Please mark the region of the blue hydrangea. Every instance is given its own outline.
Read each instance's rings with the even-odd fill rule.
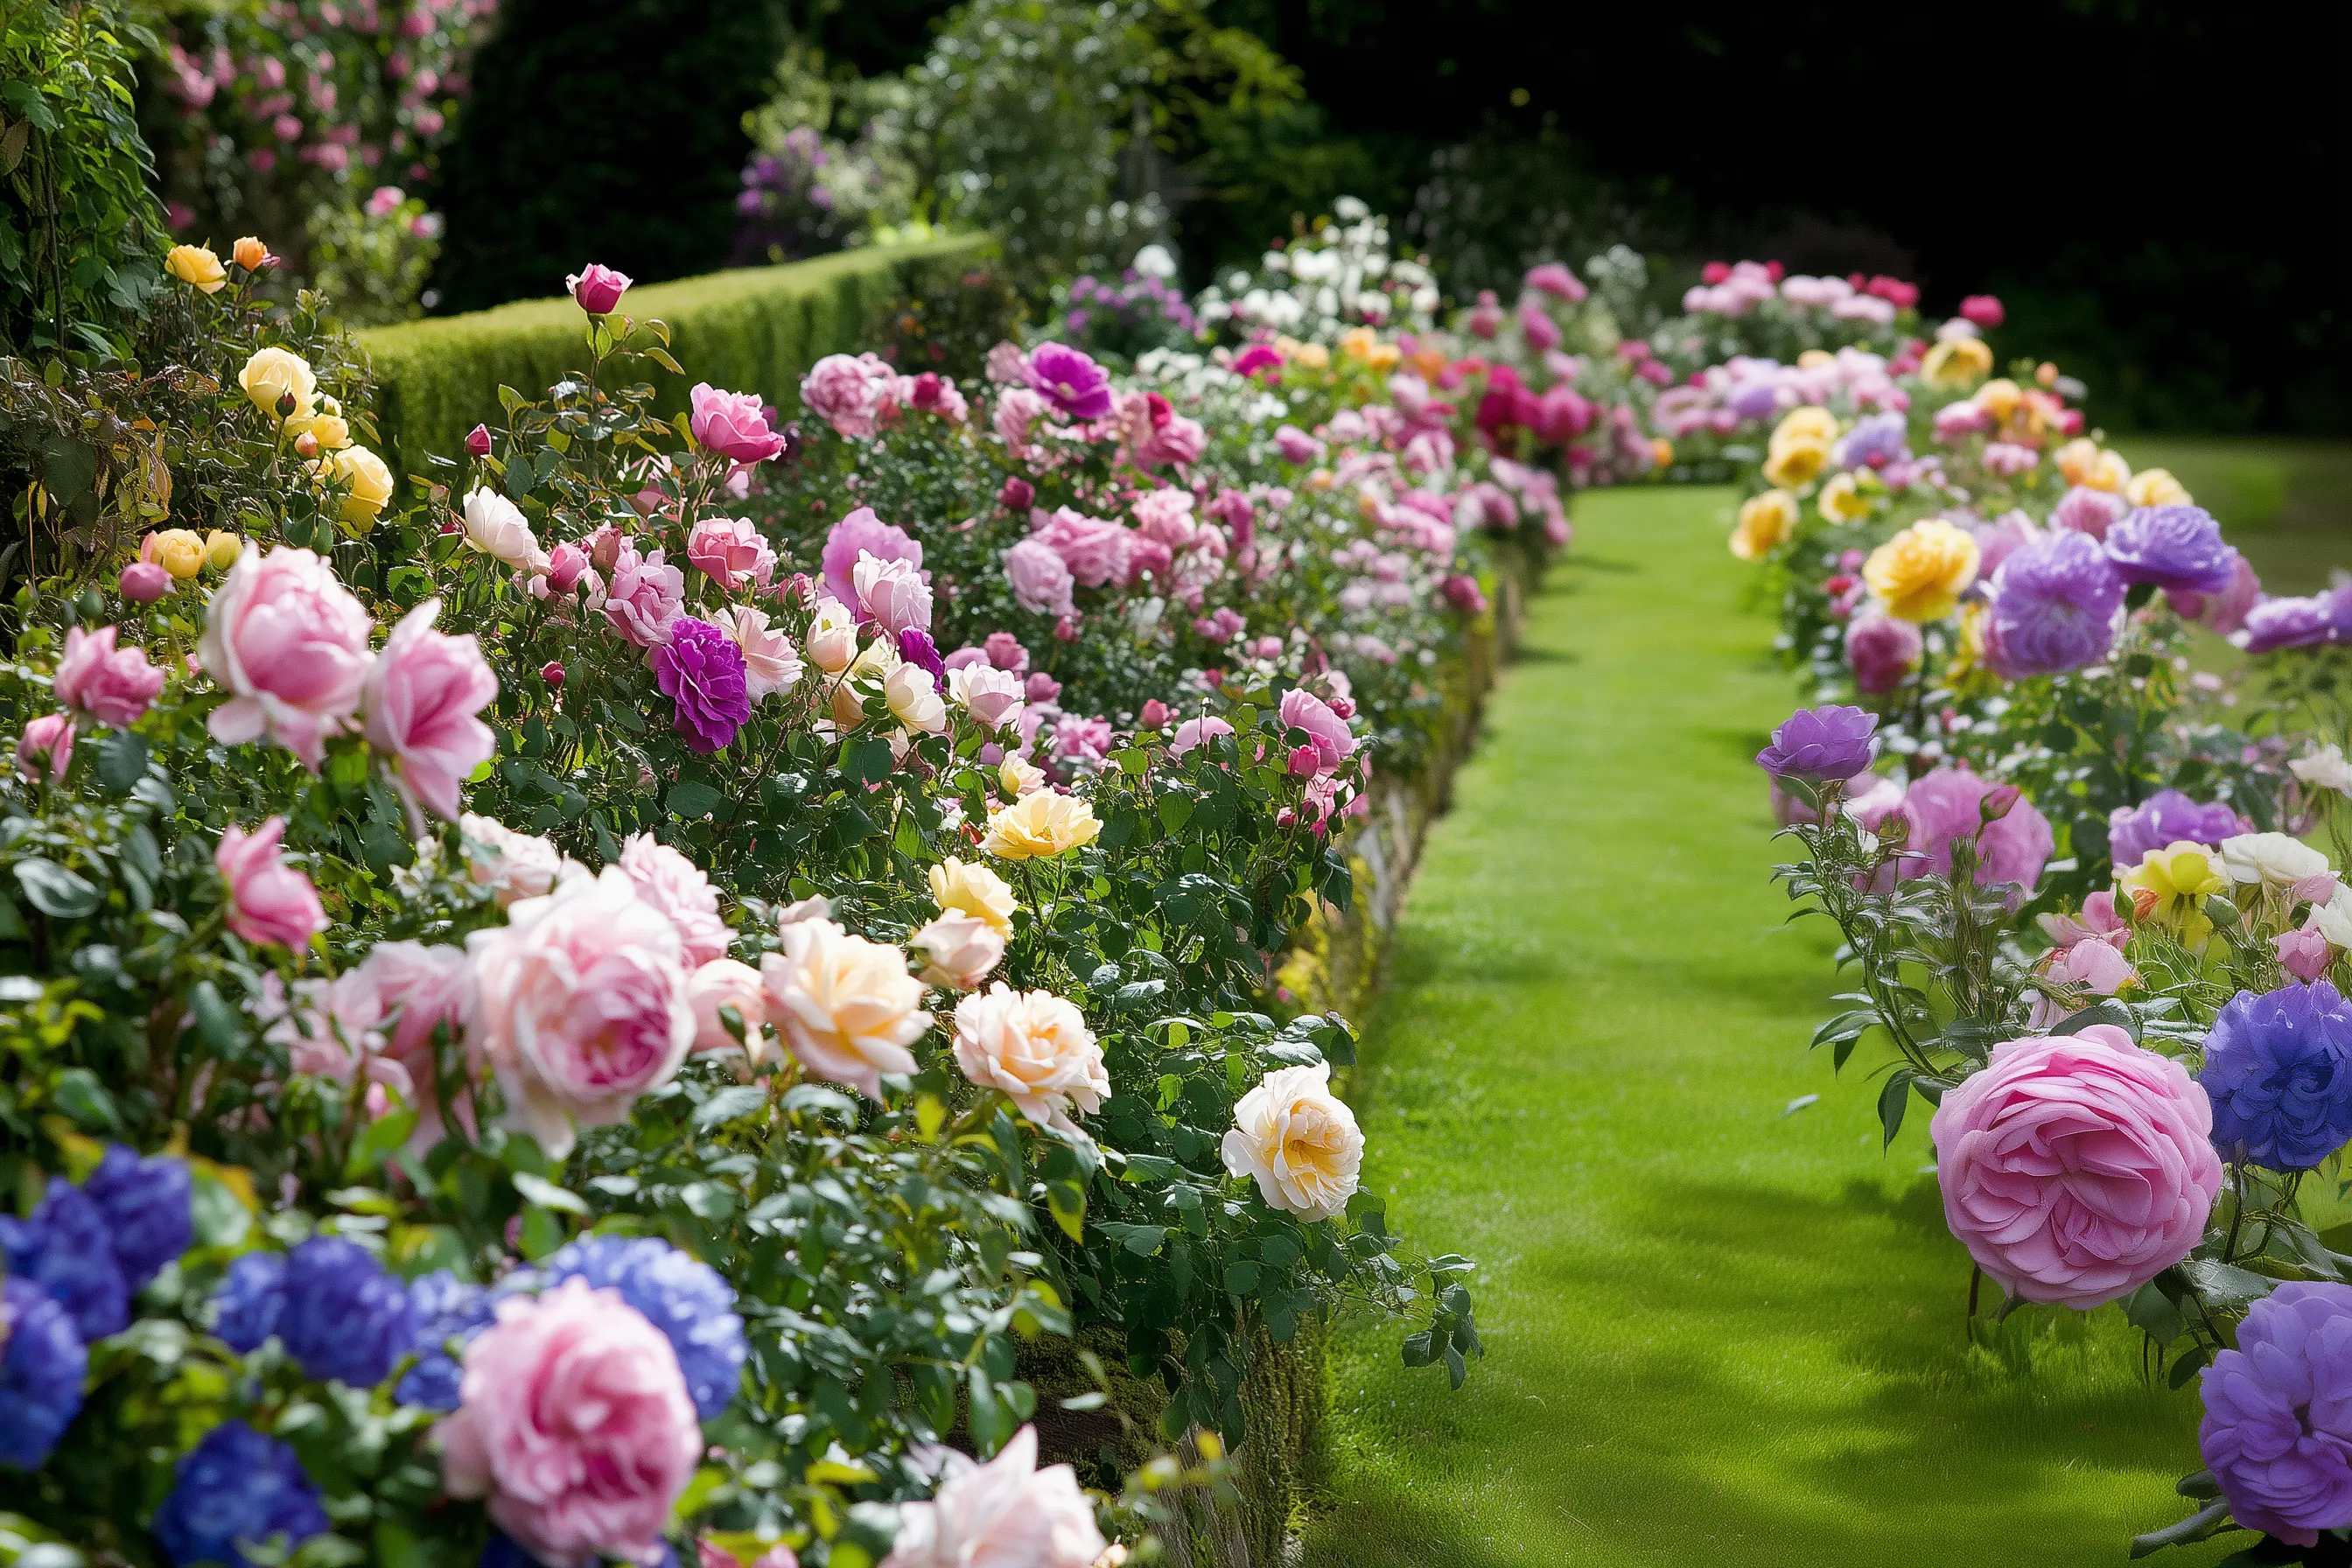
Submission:
[[[463,1345],[496,1320],[493,1300],[485,1289],[461,1281],[446,1269],[424,1276],[412,1283],[408,1290],[417,1330],[415,1349],[421,1359],[403,1378],[394,1394],[401,1403],[443,1412],[455,1411],[460,1404],[461,1364],[448,1351],[448,1342],[455,1338]]]
[[[277,1332],[285,1304],[286,1258],[275,1252],[250,1252],[236,1258],[212,1300],[217,1313],[214,1335],[240,1353],[253,1352]]]
[[[2328,981],[2291,984],[2263,994],[2242,992],[2222,1007],[2208,1035],[2204,1068],[2198,1077],[2213,1104],[2213,1141],[2225,1158],[2283,1171],[2312,1169],[2352,1139],[2352,1008]]]
[[[205,1562],[237,1568],[252,1562],[242,1547],[282,1535],[289,1550],[327,1531],[330,1525],[318,1492],[291,1447],[255,1430],[243,1420],[229,1420],[215,1427],[176,1465],[174,1487],[154,1516],[151,1531],[173,1563],[184,1568]]]
[[[44,1463],[81,1406],[88,1363],[87,1349],[65,1308],[38,1285],[23,1278],[0,1279],[0,1465],[31,1472]]]
[[[194,1242],[192,1174],[184,1162],[163,1154],[143,1159],[123,1145],[112,1144],[82,1186],[106,1216],[111,1227],[112,1250],[131,1290],[142,1289],[163,1267],[180,1258]]]
[[[748,1349],[734,1291],[719,1274],[692,1256],[657,1238],[591,1236],[567,1245],[542,1262],[525,1289],[546,1289],[577,1277],[594,1288],[612,1288],[668,1338],[677,1356],[690,1397],[704,1421],[723,1411],[739,1388]]]
[[[344,1237],[321,1236],[304,1241],[287,1256],[283,1307],[277,1331],[288,1352],[310,1377],[363,1387],[380,1383],[415,1343],[415,1319],[405,1283],[386,1271],[368,1249]]]
[[[7,1273],[39,1284],[65,1308],[84,1344],[96,1342],[128,1327],[130,1289],[112,1248],[110,1226],[103,1211],[87,1193],[60,1177],[52,1177],[44,1199],[26,1221],[0,1215],[0,1252],[5,1255]]]

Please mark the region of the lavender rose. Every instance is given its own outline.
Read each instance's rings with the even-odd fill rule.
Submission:
[[[2189,505],[2137,508],[2110,528],[2105,542],[2106,552],[2126,582],[2153,584],[2165,589],[2183,589],[2219,594],[2229,587],[2235,574],[2238,552],[2222,542],[2217,521],[2202,509]]]
[[[2221,1351],[2200,1378],[2206,1413],[2198,1431],[2200,1454],[2219,1481],[2237,1522],[2297,1546],[2315,1545],[2318,1531],[2352,1524],[2352,1288],[2332,1283],[2288,1282],[2252,1305],[2238,1331],[2238,1348]]]
[[[1771,742],[1757,754],[1757,763],[1776,779],[1822,782],[1843,781],[1868,769],[1875,757],[1877,716],[1856,707],[1832,704],[1796,712],[1772,733]]]
[[[2113,643],[2116,614],[2125,600],[2125,582],[2097,542],[2083,532],[2062,530],[2012,552],[1993,576],[1988,652],[1990,666],[2006,679],[2060,673],[2086,667],[2103,658]]]
[[[2149,849],[2160,849],[2181,840],[2216,847],[2228,838],[2252,830],[2247,821],[2225,805],[2197,803],[2178,790],[2166,789],[2136,806],[2114,808],[2108,822],[2110,858],[2117,867],[2137,866]]]

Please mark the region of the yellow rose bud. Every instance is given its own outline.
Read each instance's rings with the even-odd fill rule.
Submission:
[[[205,542],[191,530],[173,529],[151,534],[142,542],[141,559],[162,565],[173,578],[183,581],[192,578],[202,569],[206,559]]]
[[[1892,616],[1915,622],[1927,622],[1949,614],[1975,579],[1981,556],[1974,537],[1944,520],[1930,518],[1911,525],[1873,552],[1863,568],[1866,584]]]
[[[1086,801],[1049,790],[1031,794],[992,814],[980,848],[986,854],[1011,860],[1054,858],[1095,840],[1101,827]]]
[[[1922,359],[1919,374],[1927,384],[1948,387],[1968,387],[1990,374],[1993,364],[1990,348],[1980,339],[1970,335],[1942,340],[1931,346]]]
[[[1759,560],[1785,541],[1792,531],[1800,515],[1798,499],[1788,490],[1775,489],[1751,498],[1741,506],[1730,542],[1731,553],[1743,561]]]
[[[2017,408],[2023,393],[2014,380],[1997,377],[1979,387],[1971,401],[1996,424],[2006,422]]]
[[[1654,437],[1652,445],[1653,467],[1663,468],[1671,466],[1675,458],[1675,449],[1671,441],[1664,437]]]
[[[316,374],[305,361],[285,349],[273,346],[256,351],[239,373],[238,384],[257,408],[272,419],[310,416],[313,413],[317,393]],[[280,406],[289,396],[294,401],[290,415]]]
[[[1767,482],[1780,488],[1794,488],[1803,485],[1820,474],[1829,464],[1832,450],[1826,440],[1811,437],[1803,437],[1783,444],[1778,443],[1761,470]]]
[[[236,263],[248,271],[258,271],[272,260],[267,246],[257,237],[248,236],[237,239],[233,247],[233,258]]]
[[[172,248],[165,260],[166,268],[177,279],[208,295],[218,292],[227,282],[226,270],[215,254],[207,247],[181,244]]]
[[[929,868],[928,884],[941,912],[961,912],[985,921],[1001,933],[1011,934],[1013,915],[1017,904],[1013,889],[994,872],[981,863],[967,863],[951,857],[942,864]]]
[[[1016,753],[1007,753],[998,770],[999,786],[1007,797],[1019,798],[1037,792],[1045,787],[1046,781],[1043,771],[1029,763]]]
[[[344,523],[363,524],[372,522],[389,502],[393,489],[392,472],[378,456],[363,447],[350,446],[320,458],[314,467],[324,477],[347,484],[338,515]]]
[[[242,551],[242,541],[238,535],[226,531],[214,530],[205,536],[205,564],[214,571],[225,572],[236,562]]]
[[[1869,498],[1862,492],[1854,473],[1849,471],[1837,474],[1825,483],[1815,500],[1822,516],[1842,522],[1860,521],[1870,516],[1873,509]]]
[[[2125,499],[2136,507],[2153,507],[2193,504],[2191,493],[2165,468],[2152,468],[2132,476],[2122,489]]]
[[[2102,449],[2089,437],[2079,437],[2065,444],[2055,455],[2061,475],[2068,484],[2122,494],[2132,477],[2128,466],[2117,452]]]

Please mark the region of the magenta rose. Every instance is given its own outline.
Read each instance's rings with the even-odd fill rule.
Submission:
[[[755,395],[719,391],[704,383],[690,389],[689,428],[696,442],[708,450],[740,463],[755,463],[779,457],[787,444],[784,437],[770,428],[762,401]]]
[[[210,733],[224,744],[236,745],[268,736],[289,749],[315,773],[323,761],[324,744],[357,710],[369,665],[372,622],[367,611],[337,580],[331,564],[308,550],[279,546],[264,557],[250,542],[210,602],[198,652],[203,669],[233,696],[209,717]]]
[[[461,784],[497,751],[496,737],[478,715],[497,698],[499,683],[482,656],[474,634],[449,636],[433,629],[441,604],[437,597],[419,605],[399,622],[369,673],[364,688],[365,733],[371,746],[390,756],[395,778],[405,791],[444,819],[456,820],[461,808]]]
[[[1028,384],[1067,417],[1082,421],[1100,420],[1112,413],[1113,400],[1108,372],[1083,352],[1049,341],[1030,351],[1027,364]]]
[[[497,1303],[497,1321],[465,1346],[458,1409],[437,1426],[446,1490],[454,1497],[484,1499],[491,1521],[548,1568],[587,1568],[603,1556],[652,1565],[663,1557],[663,1530],[703,1450],[701,1432],[676,1352],[667,1337],[612,1289],[597,1289],[573,1278],[538,1297],[510,1296]]]
[[[1845,658],[1855,677],[1857,688],[1864,693],[1881,695],[1898,688],[1923,657],[1924,642],[1918,628],[1910,623],[1874,613],[1858,618],[1847,628],[1844,642]]]
[[[68,628],[62,658],[53,676],[53,690],[58,701],[70,710],[88,714],[99,722],[118,729],[127,728],[143,715],[165,682],[164,671],[149,664],[144,648],[116,647],[117,628],[110,624],[89,632],[79,626]]]
[[[315,888],[306,874],[284,862],[279,853],[286,825],[284,817],[273,816],[251,832],[233,825],[226,828],[215,853],[215,867],[227,885],[226,923],[236,935],[257,945],[276,944],[298,952],[307,948],[312,936],[327,930],[329,923]]]
[[[580,273],[566,277],[566,288],[584,312],[593,316],[603,316],[616,310],[623,296],[633,281],[628,276],[599,263],[591,263]]]
[[[2187,1256],[2201,1237],[2222,1173],[2211,1140],[2211,1109],[2205,1092],[2177,1062],[2136,1046],[2114,1025],[2094,1025],[2074,1035],[2011,1041],[1993,1047],[1988,1066],[1946,1093],[1930,1123],[1948,1224],[1979,1265],[2011,1295],[2086,1310],[2126,1296]]]

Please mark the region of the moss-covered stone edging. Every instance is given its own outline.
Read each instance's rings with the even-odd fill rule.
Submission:
[[[705,381],[730,390],[757,393],[782,409],[797,408],[799,382],[810,365],[828,353],[870,349],[883,309],[921,264],[984,254],[994,243],[984,236],[966,234],[890,247],[850,250],[802,262],[725,271],[630,289],[623,310],[636,320],[659,319],[670,328],[672,355],[690,371],[687,377],[656,372],[658,409],[666,415],[685,408],[691,382]],[[377,387],[375,411],[384,457],[398,477],[425,473],[426,456],[456,457],[473,425],[499,416],[500,384],[533,397],[583,363],[587,322],[572,300],[560,296],[362,331],[356,335],[371,359]]]

